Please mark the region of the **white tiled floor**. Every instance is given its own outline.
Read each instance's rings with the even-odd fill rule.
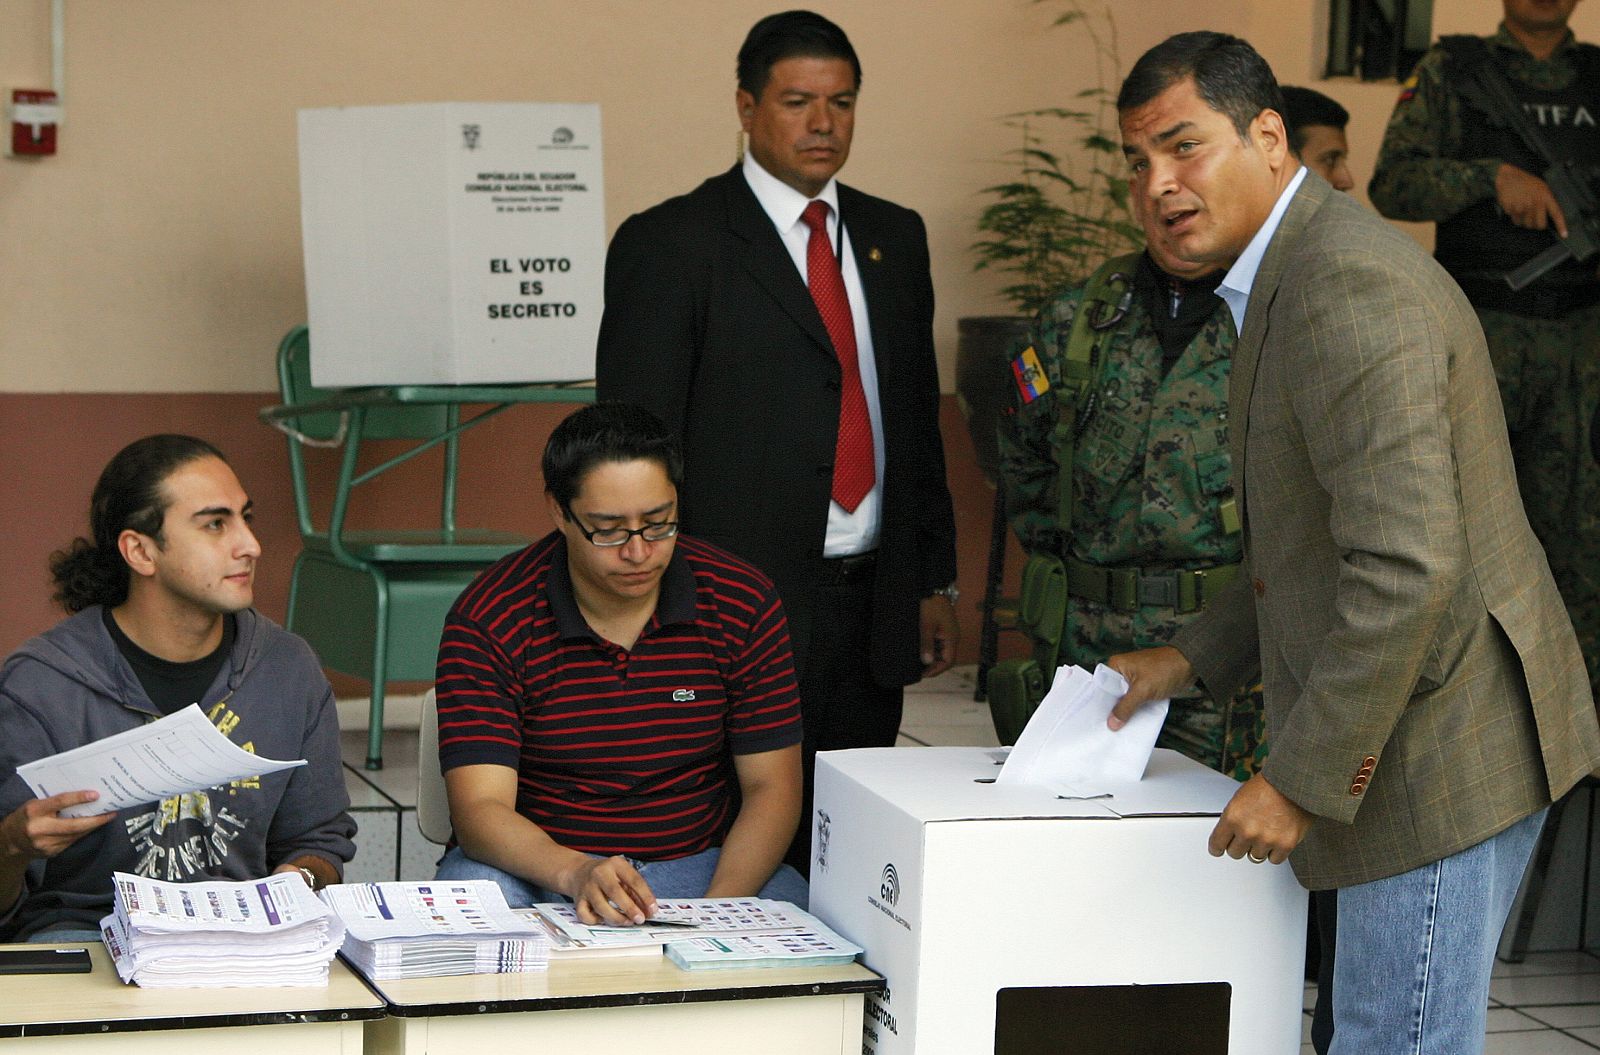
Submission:
[[[1573,1055],[1600,1050],[1600,956],[1585,952],[1534,952],[1520,965],[1497,963],[1491,990],[1486,1055]],[[442,847],[422,839],[415,826],[417,743],[415,730],[393,729],[385,734],[385,769],[368,773],[361,768],[365,747],[365,731],[348,730],[343,740],[348,782],[361,830],[358,855],[348,871],[351,879],[427,878]],[[909,689],[898,744],[905,746],[997,745],[986,705],[972,701],[975,668],[961,667]],[[1310,1008],[1315,998],[1315,986],[1307,985],[1305,1037],[1309,1038]],[[1302,1053],[1314,1050],[1305,1042]]]
[[[1600,957],[1586,952],[1534,952],[1521,964],[1496,963],[1487,1018],[1486,1055],[1566,1055],[1600,1050]],[[1308,984],[1306,997],[1307,1015],[1304,1037],[1309,1039],[1310,1013],[1316,987]],[[1314,1051],[1309,1041],[1302,1046],[1303,1055]]]

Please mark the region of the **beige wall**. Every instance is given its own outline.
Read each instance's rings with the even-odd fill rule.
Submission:
[[[597,100],[604,108],[609,225],[731,162],[736,128],[731,105],[733,55],[749,23],[776,6],[768,0],[585,0],[276,0],[241,4],[200,0],[67,0],[67,113],[60,157],[42,162],[0,160],[0,318],[0,391],[254,391],[272,388],[269,358],[275,338],[303,316],[294,111],[306,106],[456,99]],[[991,278],[970,272],[977,190],[1004,174],[995,158],[1012,140],[995,117],[1014,110],[1066,101],[1088,82],[1089,56],[1074,33],[1047,28],[1053,8],[1017,0],[832,0],[816,6],[848,28],[863,58],[867,79],[850,181],[920,209],[929,222],[940,302],[939,337],[946,388],[951,387],[956,317],[1002,310]],[[1285,81],[1311,82],[1322,0],[1216,0],[1208,6],[1170,0],[1119,0],[1116,5],[1125,62],[1172,30],[1215,26],[1257,41]],[[0,73],[7,88],[48,83],[48,0],[10,0],[0,7]],[[1324,87],[1352,109],[1357,176],[1367,176],[1395,88],[1339,82]],[[1499,0],[1450,0],[1438,3],[1440,30],[1483,29],[1498,18]],[[1579,30],[1595,38],[1600,9],[1579,8]]]
[[[272,351],[283,331],[303,318],[294,111],[303,106],[457,99],[598,100],[604,107],[609,225],[731,163],[737,126],[732,113],[732,58],[749,23],[778,6],[768,0],[584,0],[234,0],[67,0],[67,104],[61,156],[37,163],[0,158],[0,594],[0,654],[54,621],[43,571],[47,554],[79,530],[97,469],[126,440],[156,430],[193,431],[222,442],[257,499],[264,537],[272,540],[262,572],[261,606],[278,618],[295,539],[282,438],[255,421],[251,410],[273,400]],[[1071,100],[1089,81],[1092,58],[1074,33],[1048,28],[1054,7],[1020,0],[829,0],[816,5],[850,31],[867,71],[850,182],[921,210],[929,224],[940,309],[937,324],[945,389],[952,387],[956,318],[1005,310],[990,275],[973,275],[969,252],[980,189],[1006,175],[996,157],[1014,142],[997,115]],[[1253,39],[1287,82],[1314,83],[1323,0],[1114,0],[1125,63],[1172,31],[1215,27]],[[470,441],[462,497],[468,523],[543,532],[531,466],[552,418],[528,414]],[[962,586],[973,599],[981,588],[991,500],[949,399],[943,423],[958,516]],[[0,6],[0,87],[43,87],[49,80],[48,0],[8,0]],[[1355,174],[1365,185],[1396,86],[1323,81],[1319,86],[1351,108]],[[1499,19],[1499,0],[1436,0],[1439,32],[1486,31]],[[412,504],[408,484],[376,495],[375,521]],[[1575,27],[1585,39],[1600,40],[1600,2],[1579,7]],[[972,659],[976,624],[965,600],[964,659]]]
[[[1,284],[0,391],[251,391],[271,388],[270,353],[278,335],[304,316],[294,113],[299,107],[440,100],[594,100],[603,107],[608,226],[732,163],[737,127],[732,106],[734,55],[747,27],[775,6],[768,0],[585,1],[511,0],[279,0],[246,4],[196,0],[67,0],[67,110],[60,156],[44,162],[0,161]],[[1053,100],[1060,60],[1039,44],[1049,12],[1012,0],[838,0],[817,5],[846,26],[865,62],[865,92],[850,180],[924,211],[933,233],[945,358],[953,355],[954,318],[999,307],[969,272],[975,190],[1000,176],[992,159],[1007,141],[995,115]],[[48,0],[10,0],[0,8],[0,68],[8,86],[48,81]]]

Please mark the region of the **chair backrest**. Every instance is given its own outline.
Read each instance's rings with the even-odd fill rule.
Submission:
[[[372,407],[367,413],[363,439],[428,439],[448,427],[448,408],[441,405]],[[280,343],[278,354],[280,394],[285,405],[310,403],[332,396],[333,392],[313,386],[311,378],[311,349],[308,326],[302,324],[291,329]],[[339,435],[341,414],[331,413],[306,415],[295,420],[294,426],[301,434],[315,440],[328,441]]]
[[[438,751],[438,717],[435,691],[430,688],[423,698],[419,726],[417,809],[418,826],[423,836],[433,842],[443,844],[448,842],[452,829],[443,774],[440,767]]]
[[[358,435],[346,436],[349,414],[328,411],[295,416],[279,424],[288,435],[291,477],[300,529],[304,539],[320,534],[313,519],[303,446],[338,447],[344,444],[386,439],[427,440],[455,427],[460,415],[456,405],[371,406],[365,411]],[[309,328],[304,324],[293,327],[280,342],[277,358],[281,400],[285,406],[305,405],[334,396],[334,392],[314,386],[311,381]],[[444,462],[441,509],[442,526],[454,531],[456,470],[459,441],[453,436],[443,444]],[[341,475],[334,506],[336,513],[347,506],[351,484]]]

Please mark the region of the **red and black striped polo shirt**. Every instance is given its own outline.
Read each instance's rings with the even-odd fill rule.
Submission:
[[[599,855],[623,854],[647,860],[681,857],[720,844],[732,820],[736,789],[731,756],[780,749],[801,741],[800,706],[787,626],[773,583],[751,565],[712,545],[681,535],[662,579],[656,612],[630,651],[596,636],[578,610],[568,567],[565,538],[554,533],[488,568],[460,597],[446,620],[437,667],[440,755],[442,768],[488,763],[518,769],[517,810],[565,847]]]

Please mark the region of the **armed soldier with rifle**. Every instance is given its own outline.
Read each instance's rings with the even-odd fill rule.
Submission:
[[[1424,56],[1404,86],[1390,121],[1368,195],[1381,213],[1393,219],[1437,222],[1435,256],[1457,281],[1478,312],[1495,366],[1526,512],[1543,546],[1578,635],[1593,684],[1600,685],[1600,467],[1589,452],[1590,425],[1600,398],[1600,222],[1600,47],[1578,43],[1567,25],[1578,0],[1503,0],[1505,18],[1490,37],[1447,36]]]

